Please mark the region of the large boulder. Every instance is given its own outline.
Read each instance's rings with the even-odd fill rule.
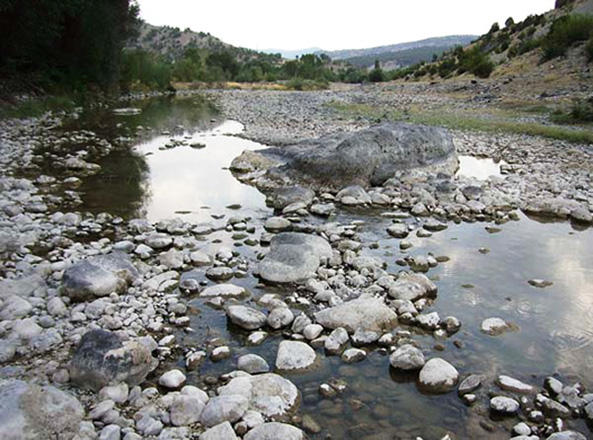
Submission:
[[[139,274],[127,255],[119,252],[114,252],[110,254],[94,256],[81,261],[68,268],[64,273],[62,281],[62,292],[74,300],[81,301],[91,300],[97,297],[106,296],[113,292],[121,293]]]
[[[245,375],[233,378],[228,384],[219,388],[218,392],[220,396],[229,395],[239,395],[245,397],[248,402],[248,410],[256,411],[268,418],[274,418],[284,416],[298,408],[299,400],[299,393],[297,387],[290,381],[274,373],[268,373],[257,375]]]
[[[61,439],[72,439],[79,431],[79,427],[84,414],[84,410],[80,402],[74,397],[52,386],[46,386],[42,387],[19,380],[0,381],[0,438],[8,440]]]
[[[327,328],[334,329],[341,327],[345,328],[349,333],[353,333],[358,329],[379,332],[387,331],[393,329],[397,324],[397,314],[386,305],[382,299],[369,296],[362,296],[358,298],[330,308],[325,309],[315,313],[315,318],[318,323]]]
[[[312,277],[320,265],[323,259],[329,259],[332,255],[332,249],[328,242],[320,236],[302,233],[294,233],[288,232],[275,235],[270,244],[270,250],[258,266],[258,273],[263,280],[274,283],[292,283],[302,281]]]
[[[258,151],[258,156],[276,160],[280,165],[268,169],[268,177],[278,180],[278,176],[286,176],[294,180],[318,186],[338,189],[348,185],[357,184],[366,187],[372,185],[380,185],[394,176],[396,172],[427,166],[453,174],[458,163],[452,138],[448,131],[442,128],[404,123],[389,122],[355,132],[345,132],[327,135],[317,139],[303,141],[295,145]]]
[[[116,334],[105,330],[92,330],[83,335],[70,363],[70,377],[72,382],[80,387],[92,389],[96,391],[109,384],[114,384],[125,382],[131,387],[142,383],[148,374],[156,368],[158,361],[151,356],[152,349],[156,348],[143,339],[136,339],[124,341]]]

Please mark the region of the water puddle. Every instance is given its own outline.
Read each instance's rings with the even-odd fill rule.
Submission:
[[[501,173],[501,165],[505,164],[504,160],[496,162],[490,158],[481,158],[464,155],[458,156],[459,162],[459,169],[456,174],[456,176],[460,176],[482,180],[487,180],[490,176],[503,177]]]

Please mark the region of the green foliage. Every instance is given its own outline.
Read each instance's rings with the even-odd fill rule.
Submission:
[[[515,24],[513,17],[509,17],[505,22],[505,27],[510,28]]]
[[[121,85],[122,90],[127,91],[138,89],[147,89],[164,90],[170,87],[170,83],[172,75],[172,67],[168,62],[164,61],[155,55],[141,50],[134,50],[132,51],[126,51],[122,54]]]
[[[482,53],[478,46],[474,46],[473,48],[466,50],[459,56],[458,65],[458,73],[469,72],[481,78],[488,78],[494,69],[494,65],[486,54]]]
[[[531,51],[540,47],[542,42],[542,39],[527,39],[529,40],[524,40],[510,47],[508,53],[508,57],[511,58]]]
[[[54,112],[63,111],[71,111],[76,107],[76,103],[71,97],[61,96],[50,96],[43,98],[33,98],[25,100],[15,104],[3,105],[0,109],[0,119],[5,118],[19,118],[38,117],[50,111]]]
[[[36,83],[45,87],[59,86],[80,89],[93,85],[108,91],[118,84],[120,53],[125,41],[133,34],[137,20],[138,6],[129,0],[5,0],[0,3],[0,27],[3,35],[0,41],[0,75],[5,78],[24,76],[34,78]]]
[[[593,122],[593,97],[588,99],[575,99],[572,103],[568,111],[557,111],[552,116],[552,121],[559,123],[570,124],[589,123]]]
[[[383,82],[385,79],[385,75],[380,65],[379,59],[375,60],[373,71],[369,72],[369,76],[368,78],[370,82]]]
[[[498,23],[496,21],[491,27],[489,31],[489,34],[492,34],[499,31],[500,29],[500,27]]]
[[[543,60],[548,60],[565,55],[567,50],[575,43],[585,41],[593,36],[593,15],[572,14],[561,17],[552,24],[550,31],[544,39],[542,43],[543,55]]]

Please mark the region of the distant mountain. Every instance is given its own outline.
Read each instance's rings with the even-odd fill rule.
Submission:
[[[175,60],[181,58],[187,48],[194,47],[209,52],[221,52],[225,51],[229,52],[239,61],[245,61],[257,59],[265,59],[269,61],[281,61],[272,55],[245,48],[233,46],[208,33],[200,32],[195,32],[188,28],[182,31],[178,28],[167,26],[156,26],[143,22],[140,26],[137,38],[127,43],[127,49],[139,49],[158,54],[170,60]]]
[[[317,47],[312,47],[314,48],[309,48],[293,50],[273,49],[265,49],[261,51],[269,54],[275,54],[280,53],[283,58],[288,59],[294,59],[299,56],[307,54],[318,53],[323,51],[322,49]]]
[[[334,60],[344,60],[356,57],[375,56],[387,53],[394,53],[406,50],[422,48],[440,48],[445,47],[450,48],[459,45],[465,46],[478,37],[473,35],[453,35],[449,36],[431,38],[417,41],[394,44],[364,49],[351,49],[332,51],[321,51],[318,53],[324,53]]]

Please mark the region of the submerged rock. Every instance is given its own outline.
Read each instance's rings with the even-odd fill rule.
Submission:
[[[52,439],[56,438],[68,440],[73,439],[79,431],[84,413],[81,403],[74,397],[52,386],[41,387],[18,380],[0,381],[0,437],[4,440],[21,440]]]
[[[405,371],[421,369],[425,364],[425,359],[421,350],[409,344],[405,344],[397,348],[394,353],[390,356],[390,363],[393,368],[403,370]]]
[[[277,283],[289,283],[302,281],[311,277],[324,259],[329,259],[332,255],[332,249],[328,242],[319,236],[301,233],[282,233],[277,235],[272,239],[269,252],[260,263],[258,269],[259,276],[266,281]]]

